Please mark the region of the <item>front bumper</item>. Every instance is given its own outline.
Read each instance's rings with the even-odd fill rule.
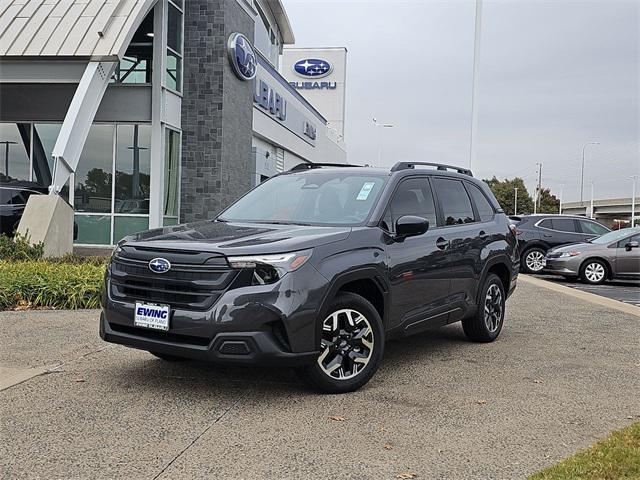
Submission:
[[[547,258],[546,265],[544,268],[544,272],[554,274],[568,276],[577,276],[579,273],[579,264],[572,258],[566,259],[551,259]]]
[[[310,265],[305,265],[297,271],[286,275],[277,284],[242,287],[231,287],[222,293],[210,307],[198,311],[172,307],[168,332],[141,328],[134,325],[135,300],[112,297],[109,274],[107,274],[102,301],[103,310],[100,319],[100,336],[105,341],[143,350],[197,360],[237,364],[256,364],[268,366],[294,366],[312,363],[320,355],[317,315],[327,288],[327,281]]]
[[[271,333],[264,331],[219,333],[211,340],[205,343],[198,340],[190,339],[193,343],[186,337],[177,336],[169,333],[149,331],[109,324],[103,311],[100,317],[100,336],[105,341],[143,350],[201,361],[209,361],[218,363],[263,365],[268,366],[293,366],[311,363],[318,357],[320,351],[290,353]]]

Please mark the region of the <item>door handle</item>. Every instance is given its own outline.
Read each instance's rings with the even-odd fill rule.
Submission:
[[[543,234],[543,237],[547,238],[551,238],[553,236],[550,234],[545,234],[547,233]]]
[[[444,250],[449,246],[450,242],[442,237],[439,237],[436,241],[436,245],[440,250]]]

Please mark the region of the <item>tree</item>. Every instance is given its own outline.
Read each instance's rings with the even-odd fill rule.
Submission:
[[[533,199],[529,194],[522,178],[517,177],[511,180],[507,179],[500,181],[495,176],[489,180],[484,180],[489,186],[494,195],[505,212],[508,215],[533,213],[534,208]],[[514,212],[515,200],[515,191],[516,187],[518,199],[517,212]]]
[[[540,198],[539,202],[538,213],[559,213],[559,209],[560,203],[559,199],[551,193],[549,188],[542,188],[540,192]]]

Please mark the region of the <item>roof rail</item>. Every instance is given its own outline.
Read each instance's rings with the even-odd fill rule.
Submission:
[[[428,162],[398,162],[393,166],[391,170],[392,172],[404,170],[409,169],[414,169],[416,165],[423,166],[432,166],[437,168],[437,170],[447,171],[448,170],[453,170],[458,173],[467,175],[473,177],[472,171],[468,169],[460,167],[436,163]]]
[[[332,163],[301,163],[288,170],[291,172],[301,171],[314,169],[326,167],[360,167],[357,165],[342,164]]]

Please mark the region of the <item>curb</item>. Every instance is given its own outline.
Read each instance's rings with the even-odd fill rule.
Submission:
[[[544,280],[532,277],[528,275],[520,274],[518,279],[530,284],[568,295],[591,303],[617,310],[635,316],[640,317],[640,307],[633,306],[620,301],[611,299],[562,285],[560,285]]]

